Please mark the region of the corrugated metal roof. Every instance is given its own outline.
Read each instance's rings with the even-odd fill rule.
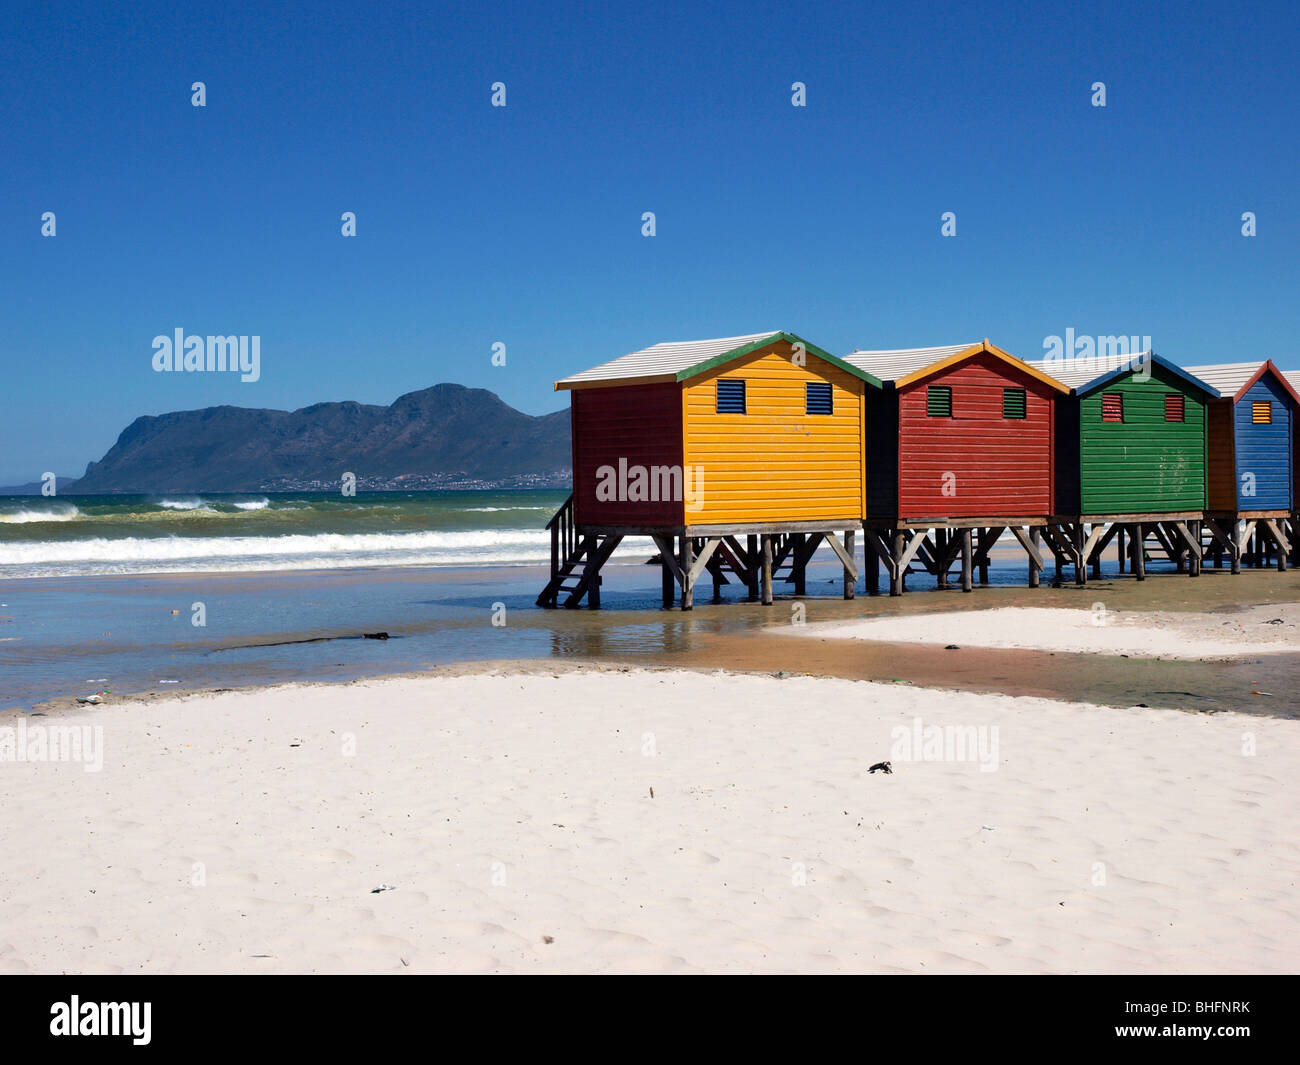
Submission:
[[[1037,360],[1025,360],[1027,364],[1072,388],[1081,387],[1112,371],[1128,367],[1134,361],[1150,354],[1145,352],[1137,354],[1119,354],[1097,355],[1089,357],[1053,358]]]
[[[1188,372],[1214,386],[1225,396],[1234,396],[1259,370],[1265,360],[1258,361],[1207,365],[1184,367]]]
[[[883,381],[895,381],[941,360],[955,355],[981,343],[978,339],[970,343],[937,347],[885,350],[857,350],[843,357],[845,361],[869,373]]]
[[[1084,395],[1124,375],[1125,371],[1139,369],[1145,359],[1217,399],[1221,395],[1216,386],[1166,358],[1152,351],[1132,354],[1095,355],[1090,357],[1052,358],[1032,362],[1028,364],[1075,390],[1077,395]]]
[[[577,383],[642,378],[675,378],[678,373],[737,349],[780,335],[781,330],[716,339],[660,343],[625,355],[563,379],[557,383],[557,388]]]

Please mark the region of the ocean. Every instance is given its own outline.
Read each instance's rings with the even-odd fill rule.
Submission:
[[[375,492],[346,497],[338,493],[123,495],[106,496],[0,496],[0,578],[59,577],[157,573],[270,571],[388,566],[469,566],[538,563],[549,559],[549,536],[543,525],[565,499],[565,491]]]
[[[779,579],[773,607],[747,602],[746,589],[731,582],[715,608],[707,580],[692,612],[662,611],[659,567],[645,564],[655,550],[650,539],[628,538],[602,573],[602,610],[541,610],[534,603],[548,576],[549,535],[543,526],[566,497],[560,490],[333,493],[0,497],[0,711],[73,696],[181,691],[300,681],[338,681],[477,661],[571,659],[653,663],[733,663],[741,654],[766,669],[761,642],[735,643],[737,636],[774,624],[851,618],[877,613],[995,605],[979,596],[933,595],[934,578],[917,573],[903,598],[841,599],[841,568],[829,550],[819,551],[808,571],[808,597],[796,602]],[[1014,547],[994,552],[989,581],[1017,602],[1043,602],[1044,591],[1024,589],[1025,555]],[[1143,601],[1152,606],[1185,595],[1185,580],[1144,584]],[[1091,585],[1077,594],[1086,607],[1100,590]]]
[[[607,611],[541,611],[534,602],[548,575],[550,540],[544,526],[568,493],[552,490],[430,492],[194,494],[32,497],[0,497],[0,709],[28,709],[51,698],[240,686],[288,681],[340,680],[475,660],[650,655],[675,647],[694,622],[659,612],[659,570],[643,565],[654,550],[651,540],[628,540],[605,575]],[[383,631],[389,639],[365,639]]]

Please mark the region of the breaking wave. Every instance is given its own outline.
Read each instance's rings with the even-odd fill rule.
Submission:
[[[70,505],[63,505],[55,509],[43,510],[20,509],[16,511],[6,512],[0,511],[0,523],[7,524],[21,524],[74,521],[85,517],[77,507]]]
[[[437,532],[285,535],[272,537],[159,537],[93,538],[54,542],[28,540],[0,543],[0,577],[32,577],[140,573],[277,570],[367,567],[531,564],[549,560],[550,534],[544,530],[476,530]]]

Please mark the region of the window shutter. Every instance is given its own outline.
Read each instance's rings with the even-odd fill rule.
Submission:
[[[1185,397],[1180,394],[1167,394],[1164,399],[1165,405],[1165,422],[1185,422]]]
[[[1017,388],[1003,388],[1003,417],[1009,419],[1025,419],[1027,415],[1027,409],[1026,390]]]
[[[716,413],[746,414],[746,404],[745,381],[734,379],[718,379],[716,383]]]
[[[1123,393],[1105,393],[1102,397],[1102,422],[1123,422]]]
[[[1261,424],[1265,425],[1272,424],[1272,406],[1271,401],[1252,401],[1252,420],[1253,424]]]
[[[952,417],[952,388],[947,386],[928,386],[927,391],[927,415],[931,417]]]
[[[810,415],[831,415],[833,411],[833,404],[832,385],[827,382],[806,382],[806,413]]]

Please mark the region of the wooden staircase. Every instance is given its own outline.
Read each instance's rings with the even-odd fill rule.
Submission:
[[[580,533],[574,519],[574,501],[572,493],[545,526],[551,535],[550,579],[536,601],[537,605],[550,610],[559,606],[562,595],[564,608],[572,609],[578,607],[584,598],[588,598],[590,607],[598,609],[600,605],[600,570],[624,537],[618,534],[602,535]]]

